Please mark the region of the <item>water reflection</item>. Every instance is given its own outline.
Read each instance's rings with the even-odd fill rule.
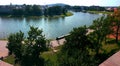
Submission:
[[[25,17],[26,22],[37,22],[41,20],[42,19],[44,18],[41,17]]]
[[[73,14],[75,15],[68,17],[62,17],[56,18],[52,18],[38,17],[39,18],[33,17],[24,17],[20,18],[16,17],[9,18],[11,17],[0,17],[0,38],[2,38],[7,37],[10,33],[14,33],[19,31],[20,30],[24,32],[25,34],[26,35],[27,35],[27,31],[29,31],[29,27],[32,26],[38,27],[39,29],[43,29],[43,34],[45,34],[46,38],[49,39],[53,39],[59,36],[69,33],[73,28],[85,25],[89,26],[90,25],[91,25],[93,20],[99,17],[101,17],[101,15],[93,14],[91,14],[78,12],[76,13]]]

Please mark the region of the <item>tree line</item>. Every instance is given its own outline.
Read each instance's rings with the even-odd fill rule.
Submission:
[[[37,5],[32,5],[34,6],[30,5],[25,5],[27,6],[23,9],[13,9],[13,11],[12,15],[17,16],[39,16],[43,15],[48,16],[61,15],[65,15],[67,13],[67,9],[65,9],[65,8],[60,6],[46,7],[42,9],[41,7]]]
[[[26,5],[25,8],[23,8],[13,9],[13,11],[12,15],[17,16],[24,16],[22,15],[31,16],[38,16],[42,15],[42,11],[40,7],[36,5],[30,6],[32,5]]]

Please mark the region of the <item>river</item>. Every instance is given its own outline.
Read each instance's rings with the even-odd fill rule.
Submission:
[[[92,24],[93,20],[94,20],[102,16],[102,15],[97,14],[93,14],[78,12],[73,12],[74,15],[67,17],[51,18],[43,18],[45,17],[37,18],[22,18],[18,17],[20,18],[15,17],[17,18],[13,17],[0,17],[0,39],[5,38],[9,36],[9,34],[17,32],[21,30],[21,31],[25,33],[26,36],[28,31],[29,31],[29,27],[32,26],[38,27],[38,28],[43,30],[43,33],[47,39],[55,39],[55,38],[60,36],[63,35],[68,34],[73,28],[78,27],[85,25],[88,26]]]

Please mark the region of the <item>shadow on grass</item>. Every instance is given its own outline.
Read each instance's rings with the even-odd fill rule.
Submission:
[[[113,44],[116,43],[115,39],[110,39],[105,43],[109,44]]]

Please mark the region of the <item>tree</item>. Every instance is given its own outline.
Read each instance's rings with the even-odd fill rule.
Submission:
[[[42,31],[40,30],[37,29],[39,28],[30,27],[30,31],[28,32],[28,36],[26,42],[24,43],[28,46],[25,47],[24,55],[23,53],[23,58],[22,62],[24,66],[30,66],[34,65],[38,66],[42,65],[40,66],[44,66],[44,59],[41,57],[40,56],[41,53],[47,50],[45,37],[42,35]]]
[[[25,15],[29,16],[30,15],[32,14],[31,10],[32,12],[32,6],[30,5],[26,5],[25,10]]]
[[[45,11],[48,11],[43,14],[48,14],[49,16],[58,15],[64,14],[68,11],[66,9],[60,6],[52,6],[54,7],[50,7]]]
[[[94,45],[93,44],[96,54],[97,57],[99,54],[100,49],[102,52],[102,44],[105,39],[106,42],[106,36],[110,34],[111,34],[112,30],[111,29],[111,21],[110,23],[111,19],[108,15],[107,17],[103,16],[102,17],[95,20],[94,19],[92,26],[91,24],[91,29],[92,29],[95,31],[90,34],[89,33],[89,37]]]
[[[115,27],[114,32],[116,40],[116,43],[118,43],[118,39],[120,35],[120,9],[119,8],[115,10],[112,17],[113,17],[112,24],[113,22],[113,27]]]
[[[45,8],[44,13],[45,16],[49,15],[48,14],[48,10],[49,9]]]
[[[10,35],[8,39],[8,47],[9,51],[15,55],[16,58],[17,56],[16,60],[20,62],[19,63],[23,66],[44,66],[44,59],[40,56],[42,52],[46,51],[47,49],[45,37],[42,35],[42,30],[37,29],[39,28],[30,27],[30,31],[28,33],[28,37],[24,39],[24,37],[23,39],[24,35],[21,31],[18,33]]]
[[[34,16],[38,16],[42,15],[42,11],[38,5],[33,5],[32,8],[32,15]]]
[[[10,35],[8,39],[8,42],[7,47],[9,51],[10,54],[14,53],[16,57],[16,58],[20,58],[21,56],[21,54],[22,42],[24,38],[24,34],[20,31],[20,32],[13,34]]]
[[[97,65],[98,61],[98,60],[95,59],[94,56],[93,57],[90,53],[90,49],[91,50],[93,49],[93,45],[89,39],[86,34],[87,32],[87,28],[85,27],[81,27],[77,28],[73,29],[74,30],[70,32],[70,35],[65,38],[66,40],[65,44],[63,46],[58,55],[58,58],[59,66],[90,66]]]
[[[7,47],[9,51],[9,55],[14,54],[15,56],[15,64],[19,61],[21,60],[22,56],[22,42],[24,39],[24,33],[22,33],[21,31],[14,34],[11,34],[8,39],[8,42]]]
[[[24,10],[22,9],[13,9],[13,15],[17,16],[21,16],[24,15]]]
[[[78,12],[82,11],[81,7],[79,6],[73,6],[72,9],[73,11]]]

